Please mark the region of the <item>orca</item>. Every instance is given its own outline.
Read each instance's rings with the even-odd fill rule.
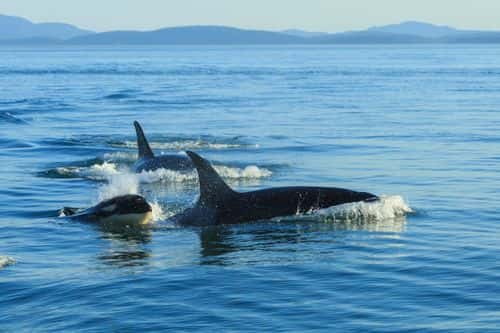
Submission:
[[[141,126],[137,120],[133,122],[136,131],[138,151],[138,159],[133,166],[133,170],[137,173],[141,173],[143,171],[153,171],[159,169],[168,169],[176,171],[189,171],[194,169],[192,162],[187,156],[172,154],[168,154],[155,156],[145,136]]]
[[[80,221],[103,224],[128,225],[139,225],[146,224],[152,217],[152,208],[146,200],[142,196],[136,195],[122,195],[103,201],[92,207],[85,209],[81,209],[68,207],[64,207],[60,212],[61,216]]]
[[[226,225],[288,216],[305,213],[319,209],[352,202],[369,202],[379,200],[378,196],[365,192],[359,192],[340,188],[299,186],[271,188],[248,192],[238,192],[230,188],[217,173],[208,161],[192,151],[186,151],[187,154],[192,161],[198,173],[199,185],[199,197],[194,206],[171,218],[173,222],[179,225],[195,226]]]

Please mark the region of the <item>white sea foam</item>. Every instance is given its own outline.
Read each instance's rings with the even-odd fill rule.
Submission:
[[[228,179],[257,179],[270,177],[273,173],[271,171],[265,168],[260,168],[254,165],[250,165],[242,169],[238,168],[223,166],[214,166],[214,167],[221,177]]]
[[[123,152],[119,151],[121,152],[117,152],[105,153],[104,156],[103,156],[105,160],[112,161],[132,162],[136,161],[138,157],[137,153],[131,152]]]
[[[143,171],[137,175],[137,176],[141,183],[154,183],[160,181],[170,183],[179,183],[196,180],[197,175],[193,172],[183,172],[166,169],[161,168],[153,171]]]
[[[133,176],[125,165],[120,166],[112,162],[105,162],[101,164],[97,164],[87,167],[59,167],[55,169],[60,176],[67,177],[78,177],[96,180],[109,180],[116,176],[125,175],[126,178]],[[197,179],[197,173],[194,171],[184,172],[186,171],[176,171],[162,168],[152,171],[143,171],[136,176],[140,183],[154,183],[160,181],[170,183],[178,183],[194,181]],[[223,178],[229,180],[252,180],[270,177],[273,171],[253,165],[242,168],[223,166],[213,166]]]
[[[401,196],[388,196],[382,195],[379,200],[371,202],[357,202],[334,206],[328,208],[312,211],[294,216],[277,219],[281,221],[289,219],[294,221],[298,216],[302,220],[310,221],[337,222],[345,224],[354,223],[377,223],[382,229],[387,226],[384,224],[380,224],[380,222],[395,221],[409,214],[413,213],[413,211]],[[396,229],[388,225],[388,230]],[[365,225],[362,229],[366,229]]]
[[[401,196],[388,196],[382,195],[379,200],[372,202],[358,202],[345,204],[315,211],[310,213],[311,216],[318,217],[325,221],[379,221],[401,217],[413,212],[413,211]]]
[[[158,142],[150,141],[149,143],[152,149],[178,150],[197,149],[219,149],[238,148],[243,146],[242,144],[238,143],[213,143],[202,140],[178,140],[180,141],[164,142]],[[130,148],[137,148],[137,144],[136,141],[124,141],[123,146]],[[258,147],[258,145],[254,145],[252,146]],[[244,145],[245,146],[249,145]]]
[[[56,167],[55,172],[61,176],[68,177],[72,177],[76,176],[96,180],[105,180],[112,176],[120,173],[118,166],[114,163],[109,162],[105,162],[101,164],[95,164],[89,167]]]
[[[120,173],[116,164],[109,162],[105,162],[102,164],[95,164],[91,166],[88,168],[81,168],[81,169],[80,173],[91,178],[93,177],[97,179],[99,179],[106,178],[110,176],[119,174]]]
[[[0,256],[0,269],[6,266],[11,265],[15,263],[15,260],[13,258],[6,256]]]
[[[80,169],[76,167],[58,167],[54,169],[56,173],[60,176],[66,177],[70,177],[78,173],[77,169]],[[50,171],[52,171],[51,169]]]
[[[174,183],[193,181],[197,179],[197,174],[195,171],[187,172],[176,171],[165,169],[159,169],[152,171],[143,171],[138,175],[141,183],[152,183],[160,181]],[[271,171],[265,168],[260,168],[256,166],[248,166],[244,168],[240,168],[223,166],[214,166],[214,167],[221,177],[228,180],[244,180],[259,179],[269,177],[273,174]]]

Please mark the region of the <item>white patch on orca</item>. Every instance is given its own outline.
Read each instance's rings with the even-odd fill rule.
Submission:
[[[117,226],[120,225],[144,225],[150,222],[153,218],[152,212],[147,212],[143,213],[119,214],[111,215],[111,216],[99,219],[99,222],[106,224],[112,224]]]
[[[112,205],[107,206],[101,209],[104,211],[107,212],[113,212],[116,208],[117,207],[116,204],[112,204]]]

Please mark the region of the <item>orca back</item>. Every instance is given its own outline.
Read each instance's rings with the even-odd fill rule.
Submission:
[[[226,184],[213,168],[210,163],[194,152],[186,152],[191,159],[198,173],[200,192],[199,198],[195,206],[177,219],[180,224],[202,225],[225,224],[231,224],[306,213],[312,210],[320,209],[351,202],[379,200],[377,196],[366,192],[359,192],[340,188],[299,186],[271,188],[241,193],[233,190]]]

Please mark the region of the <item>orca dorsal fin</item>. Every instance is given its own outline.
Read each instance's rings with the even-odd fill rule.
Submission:
[[[226,197],[236,193],[236,192],[229,187],[215,170],[209,162],[197,154],[191,151],[186,151],[186,153],[190,158],[196,169],[198,174],[200,193],[199,202],[205,205],[213,207],[217,207],[220,202]]]
[[[138,157],[141,158],[152,158],[154,157],[154,153],[153,153],[145,136],[141,126],[138,121],[134,121],[134,126],[136,131],[138,150]]]

